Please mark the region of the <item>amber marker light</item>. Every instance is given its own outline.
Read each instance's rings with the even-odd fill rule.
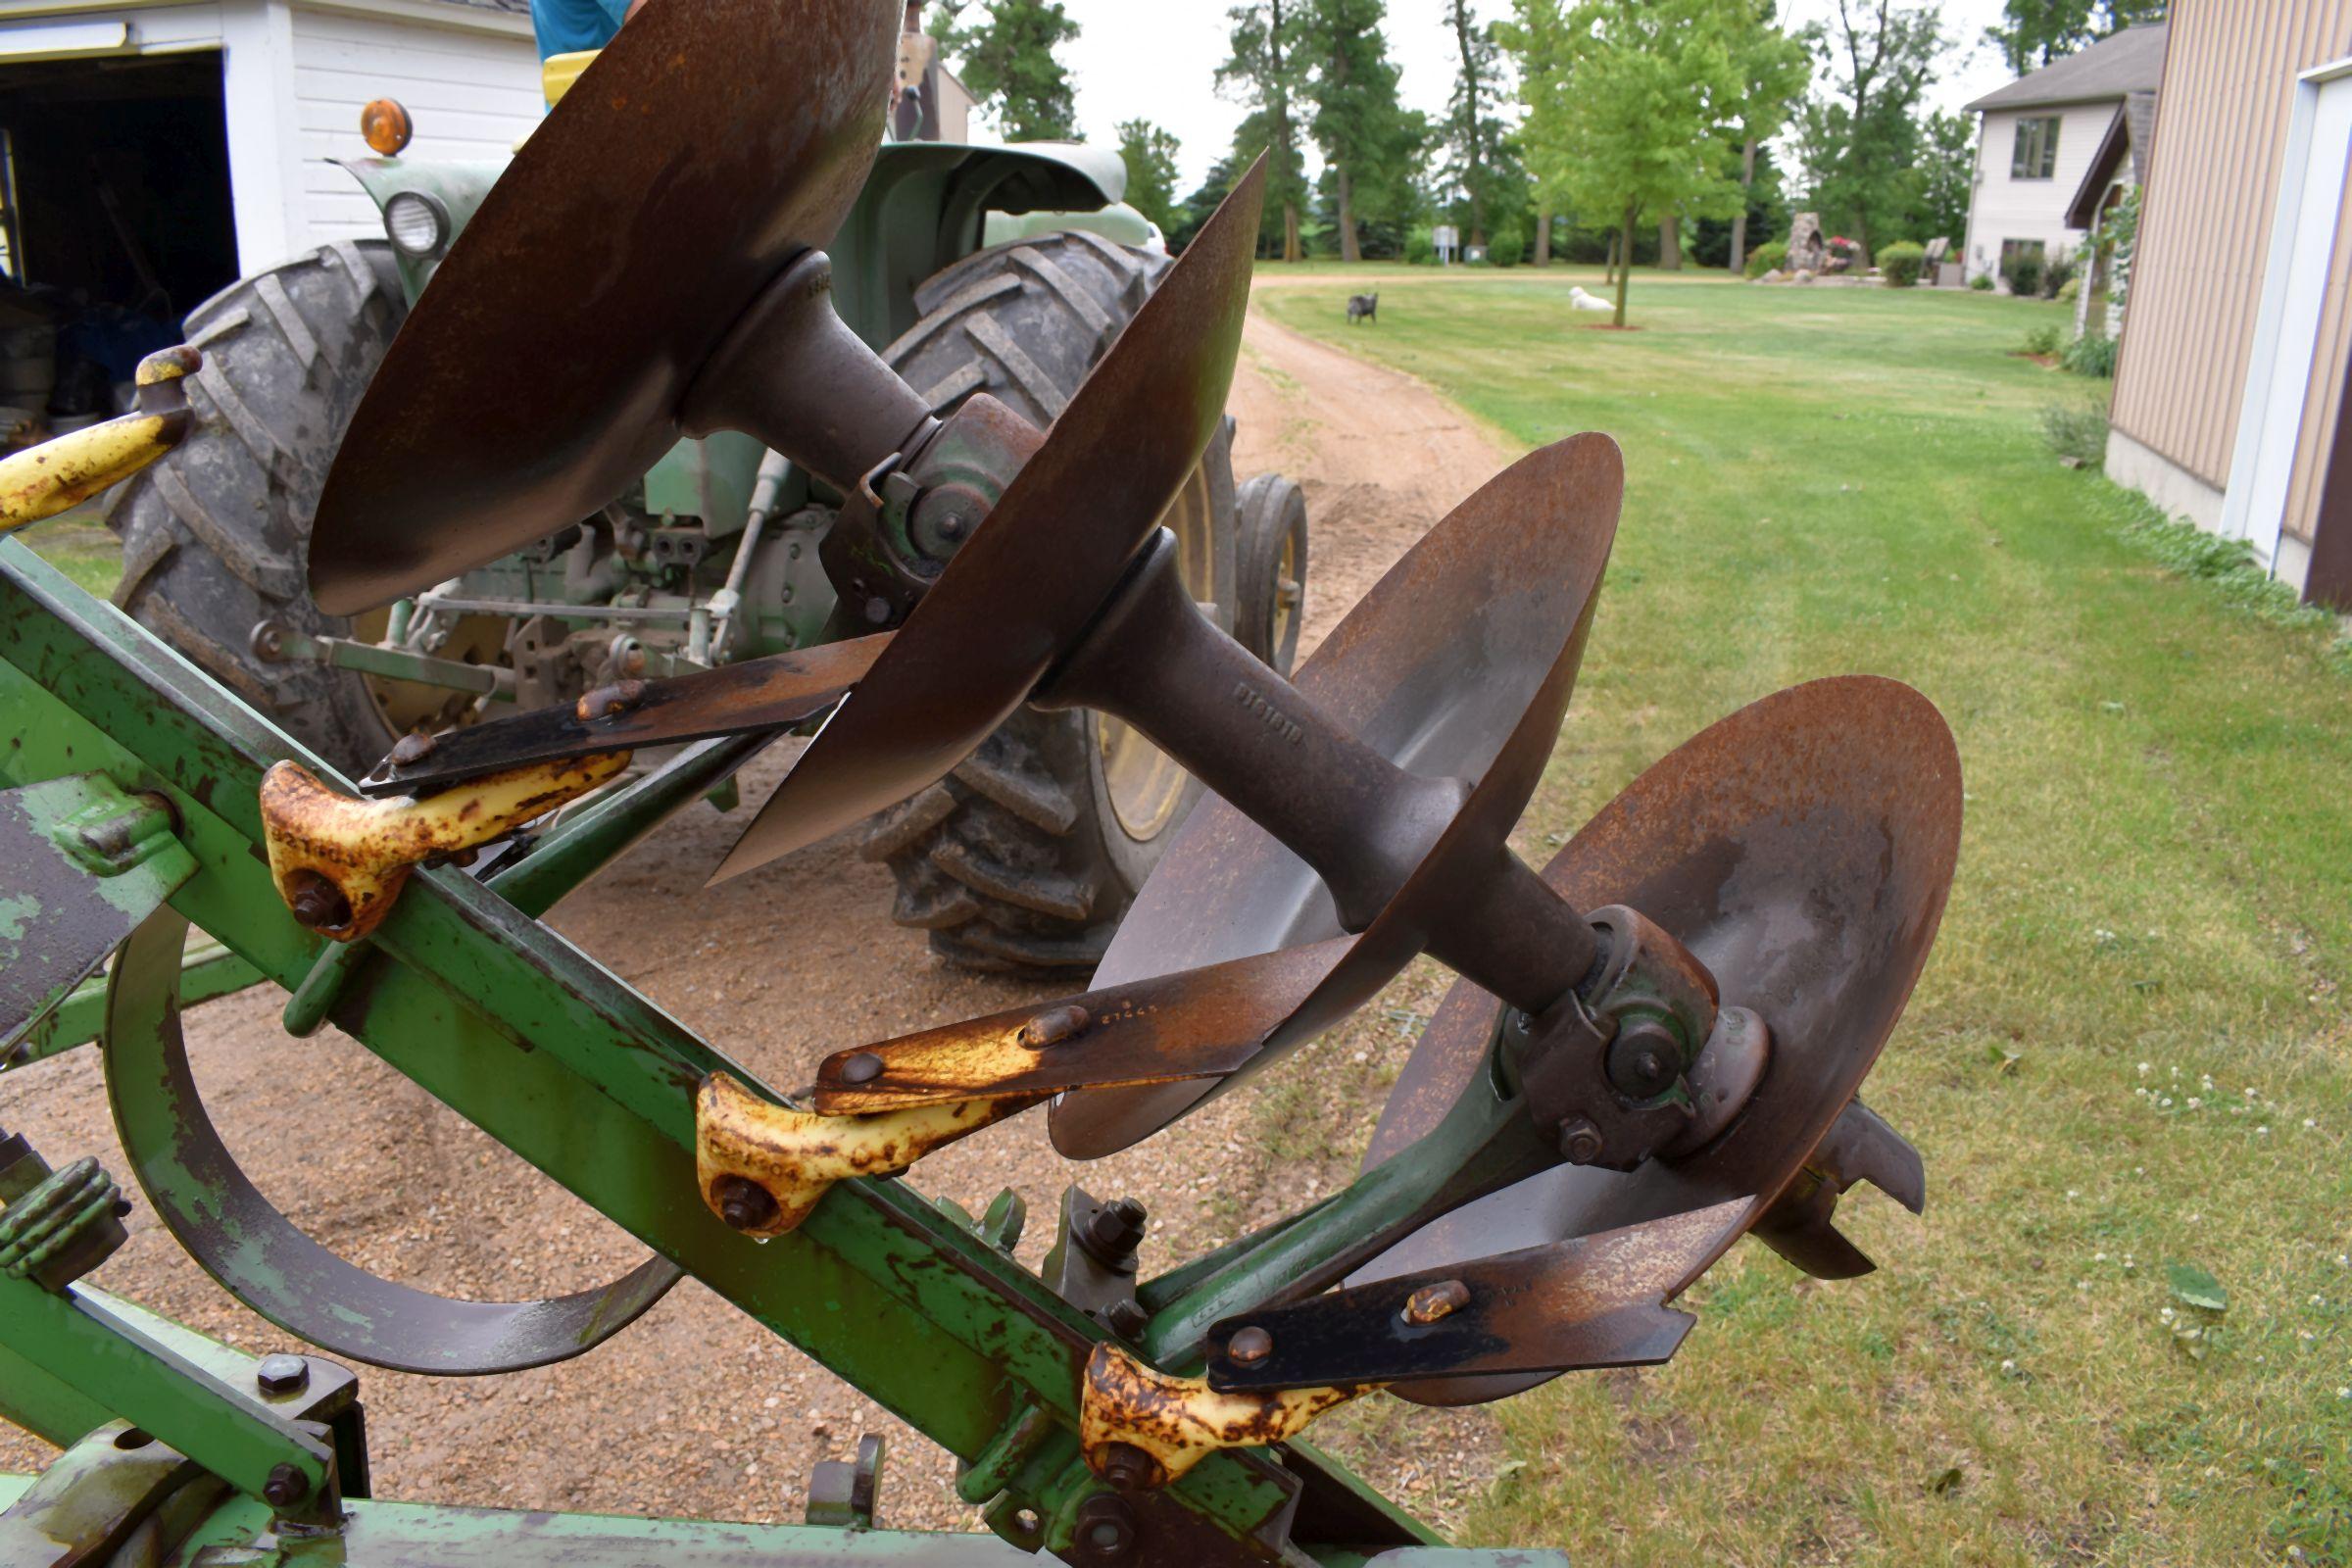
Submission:
[[[361,111],[360,123],[364,139],[371,150],[384,157],[397,156],[409,143],[415,131],[409,112],[397,101],[389,98],[379,98],[367,103]]]

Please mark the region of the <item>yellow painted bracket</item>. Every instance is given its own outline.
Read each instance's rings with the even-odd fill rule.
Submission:
[[[1178,1377],[1153,1368],[1113,1343],[1097,1344],[1087,1365],[1082,1395],[1080,1441],[1086,1463],[1095,1474],[1124,1489],[1151,1489],[1167,1485],[1218,1450],[1265,1446],[1293,1439],[1325,1412],[1382,1385],[1372,1383],[1332,1387],[1226,1393],[1211,1389],[1203,1377]]]
[[[384,918],[413,868],[431,858],[453,856],[488,843],[612,778],[627,764],[630,753],[615,752],[522,766],[464,783],[428,797],[369,800],[340,795],[296,761],[280,760],[263,777],[260,804],[270,873],[282,899],[301,924],[339,942],[368,935]]]
[[[137,411],[45,442],[0,461],[0,533],[63,513],[145,467],[178,444],[191,421],[182,382],[202,366],[200,352],[184,345],[147,355],[135,371]]]
[[[780,1105],[753,1094],[734,1078],[719,1072],[704,1080],[697,1098],[697,1172],[705,1202],[729,1225],[754,1237],[770,1238],[795,1230],[836,1181],[857,1177],[895,1174],[906,1170],[926,1153],[1038,1102],[1040,1095],[967,1101],[866,1115],[830,1116]]]

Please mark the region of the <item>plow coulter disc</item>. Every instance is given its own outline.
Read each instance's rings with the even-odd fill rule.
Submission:
[[[1124,1149],[1337,1022],[1365,1002],[1424,948],[1444,945],[1446,911],[1528,872],[1503,847],[1550,756],[1574,684],[1623,500],[1623,459],[1607,436],[1580,435],[1533,453],[1496,476],[1432,528],[1350,612],[1296,676],[1296,687],[1391,762],[1422,776],[1476,779],[1448,823],[1337,966],[1237,1076],[1066,1096],[1052,1110],[1053,1140],[1064,1155],[1093,1158]],[[1315,872],[1229,803],[1214,799],[1196,812],[1143,891],[1094,979],[1099,988],[1329,938],[1342,929],[1331,896]]]
[[[1754,1008],[1771,1030],[1770,1055],[1751,1099],[1716,1140],[1680,1159],[1652,1159],[1630,1174],[1563,1164],[1458,1209],[1415,1233],[1350,1277],[1352,1286],[1682,1214],[1746,1195],[1759,1195],[1755,1231],[1800,1264],[1821,1257],[1834,1277],[1869,1266],[1830,1226],[1822,1197],[1864,1175],[1916,1211],[1925,1198],[1916,1153],[1854,1098],[1904,1008],[1939,924],[1956,858],[1962,810],[1958,753],[1936,709],[1913,689],[1888,679],[1855,676],[1819,680],[1770,696],[1721,720],[1645,771],[1568,843],[1543,873],[1555,890],[1585,907],[1628,903],[1684,941],[1717,977],[1725,1004]],[[1499,1002],[1464,982],[1447,995],[1392,1093],[1367,1154],[1367,1168],[1388,1159],[1436,1127],[1477,1071],[1503,1016]],[[1399,1396],[1439,1405],[1479,1402],[1521,1391],[1550,1373],[1435,1380],[1398,1387]],[[1797,1196],[1809,1206],[1794,1214],[1772,1201]]]
[[[522,146],[448,254],[383,361],[352,421],[322,495],[311,546],[311,585],[319,607],[338,615],[372,608],[499,558],[598,512],[681,437],[680,407],[695,377],[761,291],[798,256],[827,243],[860,188],[878,148],[894,68],[895,9],[869,0],[653,0],[606,49]]]
[[[945,775],[1020,705],[1057,658],[1072,648],[1120,579],[1213,434],[1231,382],[1247,304],[1263,180],[1262,159],[1229,196],[1085,379],[987,517],[955,555],[857,688],[816,736],[714,874],[714,882],[747,871],[894,805]]]

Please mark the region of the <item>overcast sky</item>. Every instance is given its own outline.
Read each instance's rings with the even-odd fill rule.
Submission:
[[[1117,122],[1140,116],[1163,125],[1180,138],[1184,190],[1192,189],[1226,148],[1244,110],[1215,93],[1213,73],[1228,51],[1229,24],[1223,0],[1062,0],[1084,31],[1062,54],[1076,76],[1081,128],[1087,140],[1115,144]],[[1388,0],[1391,56],[1402,66],[1401,93],[1408,106],[1442,115],[1453,78],[1454,41],[1446,21],[1446,0]],[[1998,57],[1976,43],[2001,10],[2000,0],[1945,0],[1946,28],[1966,45],[1953,51],[1932,95],[1936,107],[1955,108],[2010,79]],[[1834,16],[1835,0],[1784,0],[1795,5],[1798,22]],[[1508,16],[1509,0],[1478,0],[1476,12],[1488,20]]]

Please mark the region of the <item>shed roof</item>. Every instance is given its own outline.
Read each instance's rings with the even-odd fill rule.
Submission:
[[[2061,59],[1965,106],[1968,113],[2106,100],[2123,100],[2134,92],[2155,92],[2161,83],[2169,24],[2157,23],[2128,28]]]

